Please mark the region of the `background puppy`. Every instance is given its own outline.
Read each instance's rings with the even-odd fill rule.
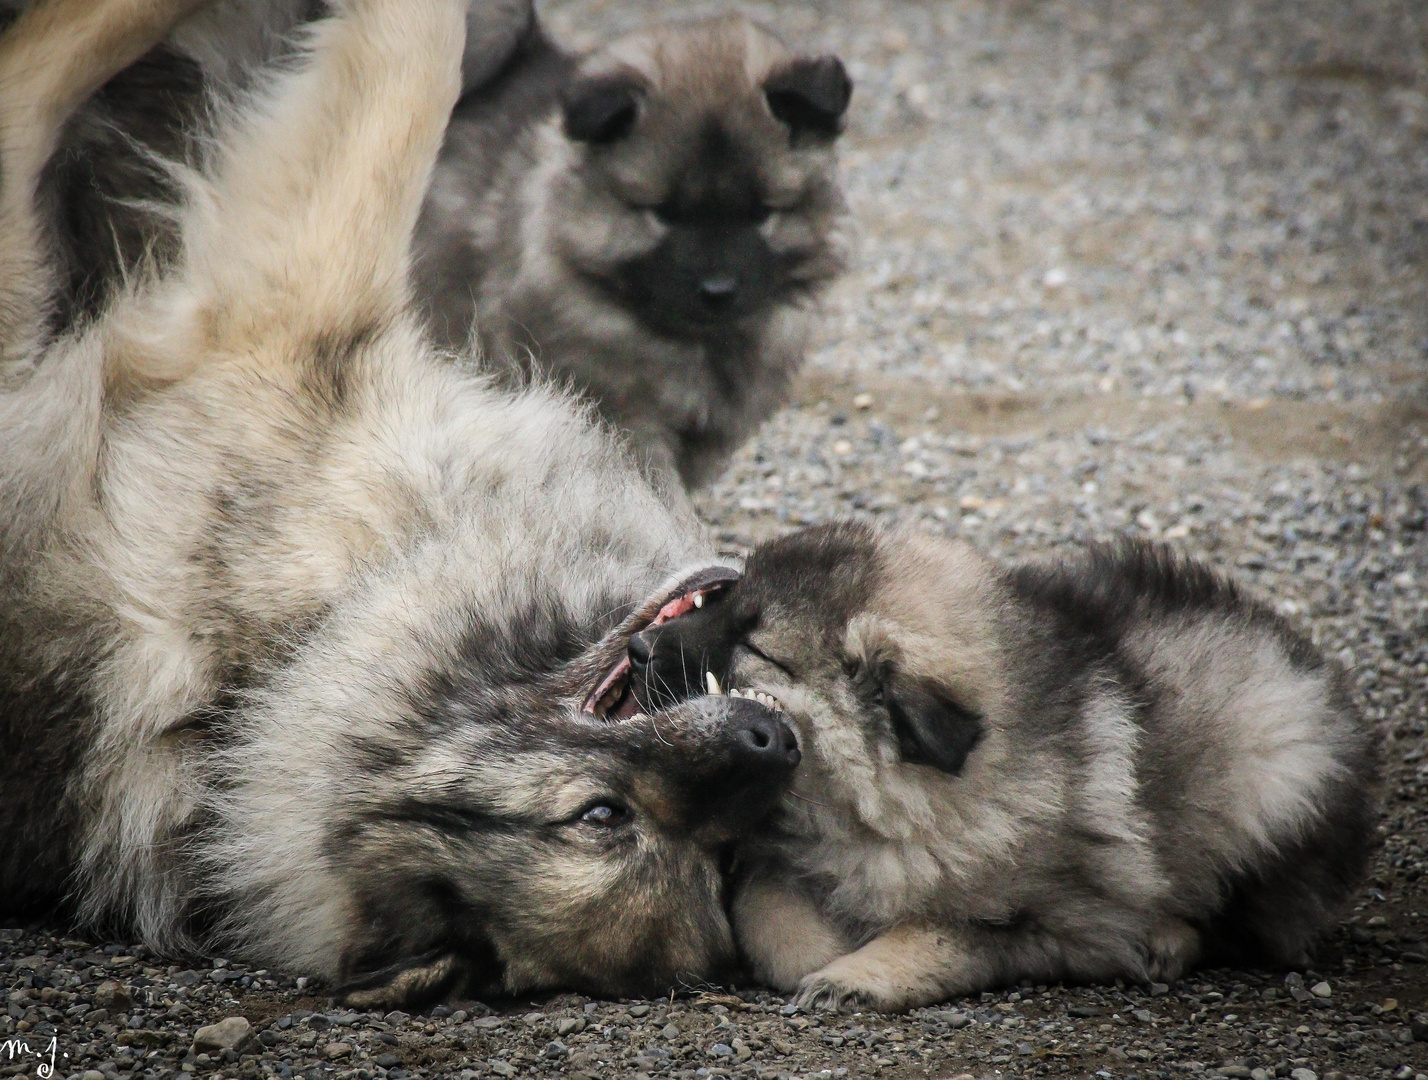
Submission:
[[[414,241],[416,287],[432,333],[447,348],[466,348],[475,335],[490,368],[519,385],[537,371],[574,386],[631,436],[647,465],[692,487],[712,477],[742,440],[782,403],[802,358],[809,302],[844,265],[846,218],[832,151],[852,87],[837,58],[796,56],[766,32],[737,17],[665,27],[626,39],[582,60],[559,50],[540,29],[530,0],[469,3],[461,91]],[[323,10],[316,0],[205,4],[73,116],[45,184],[45,225],[64,275],[50,314],[55,330],[95,314],[110,294],[152,262],[175,256],[180,187],[171,162],[193,162],[205,152],[214,115],[205,103],[243,93],[268,63],[292,56],[297,29]],[[0,22],[24,5],[0,0]]]
[[[239,95],[200,171],[172,173],[183,192],[172,254],[83,318],[57,329],[51,318],[67,287],[66,264],[48,229],[46,171],[78,107],[194,9],[197,0],[54,0],[28,8],[0,39],[0,742],[0,899],[6,911],[68,907],[78,919],[132,933],[156,949],[217,951],[347,984],[366,1006],[456,988],[489,993],[563,983],[607,994],[640,993],[713,973],[732,953],[720,869],[731,840],[777,797],[797,757],[791,734],[766,707],[706,699],[667,710],[587,703],[633,632],[728,579],[675,573],[716,562],[703,530],[653,491],[618,444],[573,402],[547,389],[502,393],[432,350],[410,310],[410,240],[460,78],[466,0],[346,0],[304,35],[292,60]]]
[[[453,115],[416,241],[416,277],[438,340],[460,347],[475,330],[489,364],[549,373],[589,394],[606,417],[630,433],[649,463],[693,486],[710,479],[744,438],[782,403],[802,358],[808,301],[843,267],[845,210],[832,153],[852,87],[837,58],[798,56],[741,16],[667,26],[630,36],[578,61],[553,45],[535,23],[500,75],[462,100]]]
[[[1376,815],[1378,737],[1352,705],[1342,673],[1282,620],[1206,568],[1148,544],[1095,549],[1068,561],[1000,569],[967,547],[914,534],[891,537],[851,523],[797,533],[757,549],[728,599],[634,636],[630,650],[636,678],[688,693],[682,670],[777,697],[797,731],[806,757],[776,830],[752,846],[735,912],[737,938],[759,976],[810,1006],[860,1005],[894,1011],[1018,980],[1176,979],[1191,964],[1229,953],[1294,964],[1349,896],[1363,868]]]

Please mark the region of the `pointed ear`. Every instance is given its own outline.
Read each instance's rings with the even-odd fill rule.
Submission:
[[[889,713],[903,759],[910,763],[929,765],[952,775],[960,775],[969,755],[980,741],[984,731],[984,722],[981,715],[957,702],[946,689],[929,678],[892,674],[884,684],[883,699]]]
[[[827,55],[818,57],[801,57],[793,60],[771,73],[763,84],[766,101],[774,117],[791,128],[794,137],[806,131],[825,138],[833,138],[842,132],[844,117],[852,92],[852,83],[842,63],[836,56]]]
[[[469,5],[466,18],[466,41],[462,61],[462,94],[468,94],[484,85],[501,71],[517,53],[542,35],[535,18],[533,0],[485,0]]]
[[[626,136],[636,123],[645,88],[643,82],[632,73],[616,73],[579,79],[568,88],[562,98],[564,132],[571,140],[599,145],[612,143]]]

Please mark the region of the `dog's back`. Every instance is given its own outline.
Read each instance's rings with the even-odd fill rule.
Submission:
[[[1169,878],[1171,903],[1194,924],[1205,911],[1218,912],[1201,930],[1207,951],[1257,952],[1274,961],[1294,962],[1345,900],[1364,870],[1374,823],[1378,738],[1353,705],[1343,673],[1283,619],[1207,567],[1156,545],[1127,543],[1096,548],[1075,561],[1019,566],[1007,575],[1017,596],[1039,614],[1052,616],[1051,633],[1077,663],[1110,671],[1135,720],[1133,774],[1135,801],[1152,832],[1150,843]]]

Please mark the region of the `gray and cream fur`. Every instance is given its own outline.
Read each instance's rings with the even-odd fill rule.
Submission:
[[[853,1005],[895,1011],[1016,981],[1174,979],[1198,961],[1229,958],[1296,964],[1348,899],[1364,867],[1376,819],[1378,735],[1354,707],[1342,672],[1275,614],[1202,565],[1147,543],[1095,548],[1061,561],[999,567],[963,544],[847,524],[796,533],[755,550],[738,587],[718,603],[631,639],[638,675],[659,682],[710,669],[722,683],[774,695],[797,731],[805,758],[775,828],[743,850],[744,879],[734,905],[736,935],[757,976],[811,1006]]]
[[[549,376],[579,391],[630,438],[647,468],[692,487],[711,478],[738,445],[785,400],[801,359],[812,302],[846,260],[846,215],[832,154],[852,86],[836,57],[795,55],[765,31],[738,17],[661,26],[581,58],[563,51],[545,35],[530,0],[474,0],[468,5],[460,93],[415,234],[415,283],[429,332],[447,349],[479,345],[491,371],[513,386]],[[321,0],[216,0],[197,9],[137,63],[119,74],[72,117],[45,186],[47,227],[66,272],[51,315],[57,328],[95,312],[115,287],[145,262],[173,257],[180,190],[168,162],[201,156],[220,100],[242,94],[270,63],[290,60],[304,24],[322,12]],[[0,0],[0,21],[23,3]]]
[[[741,16],[668,24],[624,38],[581,59],[564,53],[534,23],[500,74],[463,98],[453,115],[417,236],[416,275],[436,338],[454,347],[476,333],[488,362],[518,378],[538,370],[577,387],[623,430],[652,467],[695,487],[711,478],[748,434],[783,402],[802,359],[810,303],[844,264],[845,214],[833,150],[852,86],[835,56],[799,56]]]
[[[684,570],[717,562],[703,530],[651,488],[616,440],[567,397],[540,386],[504,392],[429,345],[410,300],[410,241],[461,76],[466,0],[343,0],[301,34],[279,72],[253,75],[228,106],[199,168],[169,170],[181,194],[173,252],[134,266],[113,298],[60,318],[69,269],[48,228],[49,163],[77,109],[198,7],[197,0],[49,0],[28,7],[0,38],[0,746],[0,903],[125,928],[161,950],[212,949],[342,982],[368,1004],[466,989],[508,991],[560,983],[615,994],[715,972],[732,954],[720,868],[731,840],[777,798],[795,759],[773,713],[755,703],[704,701],[605,716],[584,707],[594,682],[681,586]]]

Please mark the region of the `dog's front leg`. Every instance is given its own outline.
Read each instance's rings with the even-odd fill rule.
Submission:
[[[336,367],[402,320],[409,298],[408,265],[412,233],[451,109],[459,92],[467,0],[340,0],[335,15],[312,26],[310,52],[299,69],[279,75],[221,139],[206,198],[186,220],[180,290],[191,319],[194,347],[181,352],[189,364],[216,354],[281,381],[293,371],[309,376],[314,356]],[[182,371],[133,372],[160,381],[182,376]],[[414,331],[402,344],[416,348]]]
[[[751,876],[736,893],[732,909],[734,930],[740,951],[758,979],[785,993],[796,989],[803,977],[821,968],[848,952],[852,944],[822,913],[812,899],[799,890],[785,875]]]
[[[0,378],[17,373],[34,360],[42,340],[54,281],[35,198],[40,174],[55,149],[62,129],[71,114],[111,77],[138,59],[203,0],[37,0],[20,16],[0,40]]]
[[[1147,943],[1109,927],[1096,935],[1061,935],[1041,929],[1013,929],[973,923],[936,924],[910,920],[893,926],[855,951],[844,954],[800,981],[797,1002],[809,1008],[863,1007],[888,1012],[906,1010],[1023,979],[1045,982],[1061,979],[1102,980],[1120,977],[1141,980],[1155,974],[1175,975],[1198,954],[1198,934],[1186,924],[1166,923]]]
[[[954,928],[911,922],[896,925],[857,950],[841,956],[800,980],[796,1001],[802,1008],[813,1009],[865,1008],[883,1012],[897,1012],[943,1000],[988,985],[993,979],[994,966],[985,963],[978,942],[959,936]]]

